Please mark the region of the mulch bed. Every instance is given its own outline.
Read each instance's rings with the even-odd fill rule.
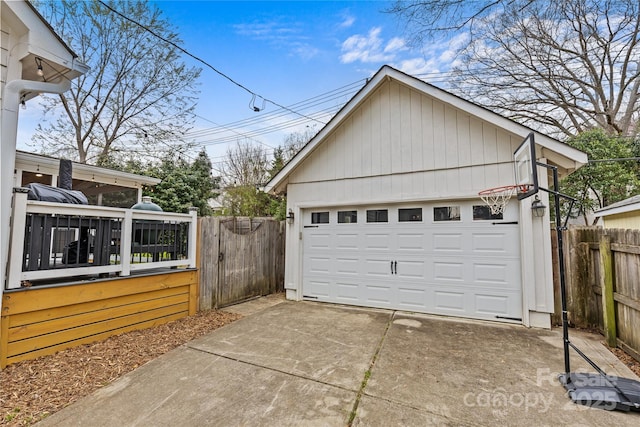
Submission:
[[[621,349],[617,348],[612,348],[608,347],[611,352],[615,355],[628,367],[640,378],[640,362],[625,352]]]
[[[133,331],[109,338],[107,340],[62,351],[55,354],[10,365],[0,372],[0,426],[23,426],[32,424],[65,407],[153,359],[191,340],[236,320],[243,316],[236,314],[212,310],[156,327],[138,331]]]

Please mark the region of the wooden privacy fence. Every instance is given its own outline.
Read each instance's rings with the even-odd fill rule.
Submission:
[[[285,223],[269,218],[221,217],[200,218],[200,310],[222,307],[255,297],[282,291],[284,287],[284,265]]]
[[[597,328],[603,331],[609,345],[620,347],[640,361],[640,230],[606,229],[595,227],[582,227],[567,229],[565,241],[567,304],[569,320],[573,326],[588,328]],[[556,296],[556,304],[554,322],[559,323],[561,314],[559,292],[557,262],[554,262],[554,277]],[[554,242],[555,234],[551,233]]]

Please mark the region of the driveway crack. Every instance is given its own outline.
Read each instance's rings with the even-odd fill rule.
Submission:
[[[397,312],[394,310],[387,323],[381,338],[375,350],[373,355],[368,369],[365,373],[356,397],[347,425],[351,427],[355,419],[360,402],[361,398],[365,394],[365,390],[369,379],[370,379],[373,368],[377,360],[380,353],[389,330]]]
[[[327,386],[332,387],[351,392],[354,392],[355,390],[344,386],[323,381],[319,379],[275,368],[252,362],[238,358],[208,350],[187,345],[186,347],[195,351],[208,354],[232,361],[267,370],[293,377],[311,381]]]

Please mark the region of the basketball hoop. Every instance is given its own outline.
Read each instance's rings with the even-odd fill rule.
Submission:
[[[479,192],[478,194],[485,203],[490,209],[492,215],[497,215],[503,212],[511,197],[518,192],[523,193],[527,191],[530,185],[509,185],[507,186],[503,186],[487,189]]]

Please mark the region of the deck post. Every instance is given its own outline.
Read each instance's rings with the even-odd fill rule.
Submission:
[[[131,269],[131,257],[133,218],[133,213],[131,209],[127,209],[125,212],[121,227],[121,245],[120,250],[121,272],[121,276],[129,276]]]
[[[27,202],[27,197],[28,189],[17,187],[13,189],[14,194],[11,217],[11,232],[9,248],[9,256],[7,276],[7,281],[4,287],[6,289],[17,289],[21,287],[21,282],[20,278],[22,271],[26,220]]]
[[[196,256],[197,244],[198,233],[197,214],[198,209],[194,207],[189,208],[189,213],[191,216],[191,221],[189,227],[188,253],[189,261],[189,268],[196,268],[197,264]]]

